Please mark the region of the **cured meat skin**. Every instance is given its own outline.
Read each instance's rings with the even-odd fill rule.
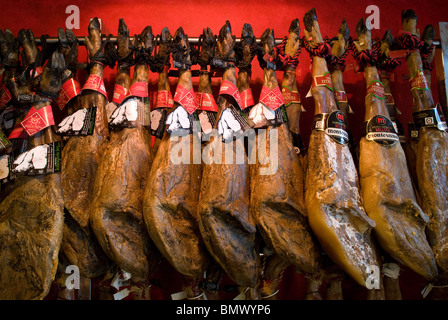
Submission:
[[[448,271],[448,231],[447,227],[448,215],[448,202],[446,197],[448,190],[448,133],[433,127],[421,127],[418,134],[419,138],[417,151],[416,168],[419,193],[421,198],[423,211],[428,215],[430,220],[426,229],[426,233],[438,266],[444,272]],[[415,112],[430,108],[434,108],[435,106],[431,91],[427,83],[424,85],[419,85],[427,88],[422,90],[414,88],[411,91],[414,103],[413,111]],[[413,35],[419,35],[416,27],[417,21],[417,14],[411,9],[402,11],[402,18],[403,30]],[[417,51],[407,55],[406,61],[410,76],[415,77],[419,71],[423,70],[421,54]],[[422,80],[426,80],[423,76]]]
[[[64,214],[63,208],[64,202],[59,173],[49,173],[49,174],[30,177],[17,177],[15,187],[0,204],[0,243],[2,243],[2,252],[0,256],[0,299],[23,300],[43,299],[48,293],[57,271],[58,257],[62,239]],[[39,89],[50,94],[57,94],[61,87],[61,76],[65,66],[64,57],[59,53],[55,51],[43,71]],[[58,141],[58,137],[52,132],[53,128],[49,126],[29,138],[31,147],[32,146]],[[38,110],[48,105],[48,102],[39,102],[34,107]]]
[[[55,173],[44,176],[29,178],[23,184],[12,191],[0,205],[0,241],[2,245],[0,283],[0,298],[6,300],[41,300],[48,294],[52,282],[55,277],[58,263],[58,255],[62,238],[62,231],[64,218],[63,205],[63,196],[61,191],[59,174]]]
[[[111,131],[110,138],[99,162],[95,177],[92,208],[90,215],[90,221],[95,235],[104,251],[117,266],[131,274],[133,282],[145,281],[156,269],[160,261],[159,254],[153,247],[143,221],[143,192],[146,187],[147,175],[150,170],[153,156],[150,147],[150,135],[148,129],[142,126],[130,128],[119,128],[115,131]],[[153,37],[151,27],[146,27],[141,34],[138,42],[134,44],[151,56]],[[147,85],[149,66],[140,60],[136,65],[134,71],[133,83],[142,82]],[[128,29],[121,18],[119,28],[121,32],[119,47],[123,46],[127,48],[129,40]],[[135,53],[137,61],[139,52]]]
[[[208,257],[206,249],[201,239],[197,222],[197,207],[202,173],[201,162],[193,158],[195,148],[201,149],[199,137],[194,133],[178,136],[174,130],[171,134],[165,133],[161,141],[154,159],[144,194],[143,207],[144,222],[151,238],[161,253],[172,266],[187,279],[192,279],[192,284],[197,279],[201,279],[208,265]],[[189,65],[191,65],[188,37],[180,27],[173,36],[174,42],[182,53],[174,60],[183,65],[179,69],[179,78],[178,85],[189,91],[192,87],[191,73]],[[182,157],[186,161],[178,163],[173,162],[172,158]],[[173,109],[185,107],[176,102]],[[197,296],[191,290],[190,295]]]
[[[254,218],[249,214],[249,194],[250,190],[249,177],[249,169],[246,157],[241,165],[236,163],[236,154],[244,151],[244,145],[242,139],[223,143],[221,135],[213,137],[206,147],[209,151],[206,156],[202,177],[202,181],[198,206],[198,215],[200,231],[208,250],[212,256],[221,266],[233,281],[239,285],[245,287],[255,288],[259,281],[260,263],[256,249],[255,236],[256,230]],[[229,21],[220,30],[218,38],[219,58],[224,59],[226,63],[235,61],[234,42]],[[232,108],[233,98],[220,96],[218,100],[218,120],[226,108]],[[231,66],[224,71],[222,79],[231,82],[236,88],[236,78],[235,67]],[[221,155],[221,163],[214,163],[215,152]],[[227,147],[231,156],[225,156]]]
[[[62,155],[62,166],[61,179],[65,202],[65,208],[82,229],[86,229],[90,228],[89,224],[90,206],[92,202],[92,195],[94,179],[99,160],[103,151],[109,135],[107,114],[105,109],[106,105],[106,97],[100,93],[90,90],[84,90],[78,99],[80,99],[79,108],[88,108],[96,106],[96,118],[94,131],[92,135],[72,137],[67,142],[64,147]],[[92,39],[86,38],[86,43],[90,44],[89,47],[90,59],[101,47],[101,33],[98,18],[93,18],[89,25],[89,37]],[[90,74],[94,74],[102,77],[103,67],[100,63],[94,63],[90,69]]]
[[[360,172],[362,192],[366,212],[376,223],[374,230],[376,236],[382,248],[395,259],[402,263],[429,280],[434,279],[437,274],[437,270],[434,259],[425,235],[425,223],[429,220],[417,203],[404,152],[399,142],[389,146],[384,146],[374,141],[370,141],[364,136],[360,142]],[[390,117],[384,100],[378,99],[378,95],[368,93],[366,97],[366,121],[377,115]],[[360,20],[357,26],[359,41],[362,45],[355,42],[358,51],[366,50],[371,46],[370,29],[369,25]],[[379,75],[375,65],[366,65],[364,71],[367,87],[378,84]],[[383,159],[380,161],[372,161],[372,159]]]
[[[317,241],[311,231],[306,214],[304,199],[304,170],[294,148],[292,136],[288,123],[283,123],[276,127],[268,127],[262,138],[266,138],[266,150],[257,153],[259,158],[256,164],[250,166],[250,183],[251,187],[250,206],[250,213],[255,218],[258,229],[264,240],[275,253],[297,267],[302,273],[316,273],[320,262],[320,253]],[[275,71],[264,67],[264,87],[274,90],[278,85]],[[262,35],[263,52],[268,53],[272,51],[274,35],[272,30]],[[274,167],[274,161],[278,163],[276,170],[268,174],[260,174],[262,167]],[[297,30],[290,30],[291,33],[295,33],[297,38],[301,30],[296,19],[291,26]],[[271,131],[276,131],[278,138],[275,142]],[[296,51],[286,53],[294,56]],[[257,147],[261,148],[261,144],[257,142]],[[300,113],[300,107],[295,110]],[[260,135],[256,138],[260,141]],[[272,148],[275,143],[276,149]]]
[[[323,131],[313,130],[310,137],[308,152],[308,165],[305,186],[305,200],[310,226],[317,237],[324,250],[335,263],[361,286],[365,286],[372,269],[380,267],[370,233],[374,222],[368,218],[364,210],[360,192],[358,177],[352,156],[347,144],[336,143],[330,136]],[[336,104],[333,92],[324,86],[316,86],[311,89],[315,101],[316,113],[329,112],[336,110]],[[318,25],[315,10],[311,9],[304,17],[305,31],[305,39],[312,38],[311,47],[323,42]],[[313,56],[313,77],[324,75],[328,71],[325,58],[318,56]]]

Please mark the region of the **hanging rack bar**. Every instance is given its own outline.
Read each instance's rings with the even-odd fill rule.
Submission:
[[[50,37],[45,40],[49,44],[55,44],[59,42],[58,37]],[[191,44],[196,44],[200,41],[198,37],[192,37],[188,39]],[[78,39],[79,45],[85,45],[85,37],[77,37]],[[433,43],[435,47],[440,48],[440,40],[436,39]],[[111,37],[109,41],[113,43],[117,43],[117,37]],[[279,44],[282,42],[283,38],[276,38],[275,40],[275,44]],[[39,38],[35,38],[35,41],[37,45],[41,45],[41,39]],[[240,37],[235,39],[237,43],[241,41]],[[255,42],[260,43],[260,39],[257,38]],[[130,41],[131,41],[135,38],[133,37],[129,37]],[[103,35],[103,36],[104,41],[107,37]]]

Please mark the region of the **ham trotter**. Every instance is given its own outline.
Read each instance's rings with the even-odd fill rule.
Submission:
[[[331,86],[325,81],[314,81],[311,91],[315,102],[315,120],[314,129],[311,134],[308,151],[308,163],[305,186],[305,202],[308,214],[308,218],[311,228],[317,237],[322,247],[336,264],[359,284],[366,287],[375,286],[376,279],[372,279],[370,274],[374,270],[379,270],[379,262],[377,258],[371,235],[371,230],[375,223],[366,215],[360,193],[358,177],[354,162],[348,144],[348,135],[346,135],[344,114],[337,109],[334,93]],[[313,59],[313,80],[323,80],[328,72],[325,56],[329,55],[331,47],[324,42],[320,32],[315,10],[311,9],[304,15],[305,34],[304,43]]]
[[[198,215],[200,230],[205,243],[210,253],[234,282],[243,288],[249,288],[249,295],[255,295],[260,273],[260,262],[256,248],[255,236],[256,232],[255,221],[249,213],[249,168],[242,138],[234,139],[236,135],[244,131],[244,127],[248,126],[244,117],[241,113],[241,101],[237,84],[235,65],[236,60],[234,48],[236,38],[232,36],[230,22],[226,21],[225,25],[220,30],[217,41],[218,52],[212,62],[223,70],[222,82],[218,99],[218,121],[217,125],[218,131],[205,146],[203,154],[203,175],[198,208]]]
[[[386,104],[384,87],[380,80],[376,64],[377,52],[373,49],[370,31],[370,24],[362,19],[358,22],[356,29],[359,41],[354,42],[356,50],[355,56],[364,72],[367,87],[365,100],[366,108],[365,121],[363,125],[363,136],[360,142],[360,175],[363,201],[368,216],[375,221],[374,233],[380,245],[392,258],[408,267],[428,280],[434,279],[437,274],[436,264],[425,234],[425,226],[429,220],[417,203],[407,165],[406,159],[397,134],[391,121]],[[372,158],[380,160],[372,162]]]
[[[116,265],[122,270],[130,273],[132,286],[146,287],[149,276],[154,273],[160,261],[160,256],[150,239],[143,221],[143,193],[147,183],[148,173],[151,167],[153,156],[151,152],[149,126],[149,100],[147,90],[147,84],[149,72],[149,62],[153,48],[153,36],[151,27],[146,27],[133,43],[135,64],[132,82],[130,84],[130,64],[118,64],[117,78],[117,84],[129,89],[130,94],[118,106],[111,116],[109,124],[112,129],[110,133],[110,139],[99,161],[95,176],[90,217],[91,226],[103,250]],[[118,52],[120,58],[132,56],[129,38],[129,32],[124,20],[120,19],[119,25]]]
[[[250,164],[250,183],[251,187],[250,206],[250,214],[255,218],[257,227],[267,247],[275,253],[278,257],[295,266],[298,271],[305,274],[312,274],[318,271],[321,258],[317,240],[314,236],[309,225],[304,200],[304,192],[305,170],[294,147],[294,141],[289,126],[287,121],[266,127],[266,134],[257,134],[257,148],[266,145],[266,150],[258,150],[258,159],[256,164]],[[299,48],[299,35],[300,31],[299,20],[295,19],[291,24],[285,46],[285,54],[294,57]],[[279,88],[275,69],[270,68],[269,64],[263,63],[264,76],[263,87],[269,92]],[[262,55],[271,55],[274,47],[274,33],[272,29],[267,29],[261,37]],[[297,90],[294,67],[281,64],[281,68],[284,72],[283,82],[290,84],[293,89]],[[285,108],[284,103],[275,113],[286,113],[287,108],[294,108],[295,112],[300,112],[300,104],[292,103]],[[268,288],[263,288],[262,296],[268,296],[274,293]],[[251,113],[264,103],[260,102],[252,108]],[[272,110],[272,104],[262,105]],[[275,167],[275,171],[268,172],[269,168]],[[292,119],[298,119],[299,115],[294,115]],[[275,118],[287,118],[282,115]],[[261,143],[262,139],[266,139],[266,143]],[[297,123],[293,125],[298,129]]]
[[[424,213],[429,216],[429,222],[426,228],[426,233],[438,266],[442,272],[448,272],[448,231],[446,227],[448,219],[448,202],[446,196],[448,192],[448,135],[446,131],[446,124],[433,99],[431,89],[424,72],[424,67],[421,54],[425,41],[418,39],[417,14],[411,9],[402,11],[403,33],[396,39],[402,48],[411,52],[405,57],[409,72],[411,92],[413,99],[413,118],[418,134],[418,148],[416,156],[416,168],[418,187]]]
[[[201,292],[198,286],[208,265],[208,254],[200,235],[197,220],[197,210],[202,171],[201,161],[193,157],[195,148],[201,149],[197,128],[192,125],[196,115],[197,101],[193,91],[191,68],[190,50],[188,38],[183,29],[179,28],[173,36],[173,66],[179,70],[179,77],[173,109],[168,116],[166,131],[158,148],[148,179],[143,200],[143,214],[146,227],[153,241],[166,260],[180,273],[184,276],[187,298],[193,298],[201,296]],[[190,114],[187,110],[194,111]]]

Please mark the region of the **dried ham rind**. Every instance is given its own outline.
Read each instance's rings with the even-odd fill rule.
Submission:
[[[365,286],[372,270],[380,267],[371,235],[371,229],[374,224],[366,215],[361,198],[357,171],[348,145],[338,144],[323,131],[312,130],[308,150],[308,166],[306,174],[305,191],[305,200],[310,226],[323,248],[334,262],[360,285]],[[336,104],[333,92],[326,87],[314,87],[311,91],[315,101],[316,113],[336,111]],[[313,9],[304,15],[305,33],[305,39],[313,38],[309,46],[315,46],[323,42],[318,25],[315,10]],[[313,76],[319,76],[328,72],[325,57],[313,56]]]

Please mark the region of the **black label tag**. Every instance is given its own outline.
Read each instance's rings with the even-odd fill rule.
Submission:
[[[341,111],[337,110],[330,113],[324,113],[315,115],[314,120],[313,129],[323,131],[328,135],[336,142],[340,144],[347,144],[349,141],[349,136],[347,132],[347,128],[344,115]]]
[[[417,128],[416,130],[415,124],[411,122],[409,123],[408,124],[408,130],[409,138],[412,140],[414,140],[418,141],[419,139],[419,133]]]
[[[165,125],[167,117],[167,110],[164,108],[158,108],[152,111],[151,112],[151,135],[154,136],[159,139],[162,139],[164,133]]]
[[[300,133],[297,133],[291,132],[293,140],[293,144],[294,150],[297,154],[305,154],[306,152],[305,145],[304,147],[303,141],[301,137]]]
[[[405,131],[403,126],[399,120],[395,118],[391,118],[394,128],[398,135],[400,143],[402,144],[406,143]]]
[[[392,146],[400,140],[394,126],[393,122],[388,118],[382,115],[376,115],[369,120],[363,123],[362,136],[365,136],[367,140],[374,141],[379,144],[385,146]]]
[[[440,115],[438,109],[436,108],[429,108],[431,109],[426,109],[421,111],[413,112],[412,116],[417,130],[422,127],[433,127],[438,129],[442,131],[446,131],[448,127],[446,123]]]
[[[201,110],[203,111],[197,111],[199,112],[198,117],[201,125],[201,129],[204,134],[210,134],[214,127],[216,123],[216,112]]]
[[[95,124],[97,107],[95,106],[91,108],[81,109],[63,119],[58,125],[59,129],[55,133],[62,136],[83,136],[92,135],[94,130]]]
[[[24,175],[28,176],[43,175],[45,174],[61,172],[62,152],[62,142],[54,142],[49,144],[40,145],[19,155],[13,162],[12,171],[17,175]]]

